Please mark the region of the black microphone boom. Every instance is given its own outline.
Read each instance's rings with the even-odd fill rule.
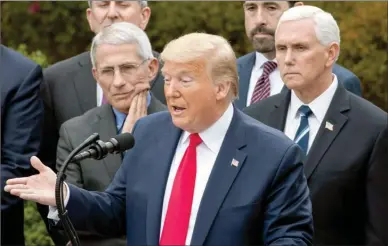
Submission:
[[[115,137],[111,138],[108,142],[104,142],[100,140],[97,140],[96,143],[92,144],[87,151],[82,152],[78,154],[71,159],[71,162],[77,162],[89,158],[97,159],[98,160],[102,159],[109,153],[117,154],[125,151],[132,148],[134,145],[135,141],[133,137],[130,133],[124,133],[118,135]]]

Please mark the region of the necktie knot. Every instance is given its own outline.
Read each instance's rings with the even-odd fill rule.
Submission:
[[[263,70],[263,74],[265,74],[267,76],[274,71],[277,67],[277,63],[272,61],[268,61],[264,63]]]
[[[299,108],[298,112],[302,115],[300,116],[308,118],[312,113],[312,111],[309,106],[305,105],[303,105]]]
[[[198,133],[193,133],[195,134],[191,134],[190,137],[190,141],[189,146],[193,147],[197,147],[198,145],[202,143],[202,139],[200,137]]]

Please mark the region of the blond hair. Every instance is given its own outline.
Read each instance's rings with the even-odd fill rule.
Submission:
[[[227,40],[220,36],[203,33],[190,33],[173,40],[166,45],[160,56],[162,62],[169,61],[182,63],[186,63],[196,61],[205,60],[211,78],[215,83],[226,82],[230,82],[231,88],[229,94],[232,101],[238,98],[238,77],[236,57],[234,52],[231,46]]]

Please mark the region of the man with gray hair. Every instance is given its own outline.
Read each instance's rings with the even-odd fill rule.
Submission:
[[[42,96],[45,108],[44,129],[42,141],[39,156],[46,164],[55,170],[56,151],[59,135],[60,126],[66,121],[70,119],[83,114],[87,111],[97,106],[107,103],[107,101],[100,86],[96,81],[92,73],[92,64],[89,51],[88,51],[55,64],[44,70],[44,81],[42,84]],[[86,9],[86,15],[91,31],[96,34],[105,27],[118,22],[126,22],[133,23],[145,31],[151,15],[151,10],[146,1],[88,1],[90,7]],[[163,78],[159,70],[156,76],[150,83],[150,89],[155,97],[165,104],[163,88]],[[38,207],[43,218],[47,216],[47,210],[43,207]],[[153,52],[155,58],[159,56],[158,52]],[[55,235],[51,235],[54,241],[58,241]]]
[[[303,2],[297,1],[245,1],[243,5],[246,34],[254,47],[255,51],[238,58],[238,67],[240,82],[240,91],[239,98],[235,103],[238,108],[242,109],[252,104],[270,96],[275,95],[286,89],[284,82],[281,77],[277,62],[275,58],[276,54],[275,43],[275,30],[280,17],[287,10],[295,6],[303,5]],[[352,72],[336,63],[333,68],[333,72],[337,77],[340,83],[344,85],[346,89],[360,96],[361,96],[361,84],[359,79]]]
[[[316,7],[310,6],[299,6],[286,11],[280,19],[275,35],[276,58],[278,62],[281,76],[289,89],[279,94],[263,100],[246,108],[245,113],[270,126],[282,131],[302,148],[307,156],[304,170],[309,185],[313,209],[314,228],[315,232],[314,243],[318,245],[388,245],[388,167],[386,159],[388,114],[371,103],[347,91],[333,72],[333,66],[338,57],[340,49],[340,32],[337,24],[332,15]]]
[[[65,122],[60,129],[60,135],[58,143],[56,169],[60,170],[64,161],[72,151],[93,133],[98,133],[103,141],[107,141],[111,137],[124,132],[132,132],[133,127],[137,120],[146,115],[165,110],[166,106],[157,99],[148,91],[150,82],[156,76],[158,69],[158,60],[153,56],[151,46],[147,36],[142,30],[133,24],[122,22],[110,25],[99,32],[93,40],[91,48],[91,58],[93,69],[93,74],[107,99],[108,103],[90,110],[81,116],[76,117]],[[98,191],[105,191],[122,162],[122,155],[110,155],[101,160],[86,159],[76,163],[70,163],[66,172],[66,182],[70,183],[87,190]],[[82,245],[126,245],[125,238],[108,239],[95,235],[90,235],[80,232],[80,238]]]
[[[255,121],[234,107],[232,103],[238,93],[238,80],[235,54],[227,40],[219,36],[201,33],[190,33],[170,42],[160,55],[164,64],[162,71],[165,78],[165,92],[169,112],[161,112],[137,120],[133,133],[136,143],[133,149],[127,151],[123,162],[106,191],[102,192],[90,192],[70,184],[65,185],[66,208],[75,228],[112,236],[127,234],[127,245],[282,245],[298,246],[312,245],[312,212],[306,180],[303,174],[302,152],[295,144],[280,132]],[[31,160],[32,166],[40,171],[39,175],[21,179],[8,180],[5,190],[25,199],[31,199],[46,205],[55,206],[55,189],[56,175],[34,156]]]

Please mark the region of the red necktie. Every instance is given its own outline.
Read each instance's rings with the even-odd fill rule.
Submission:
[[[202,141],[199,135],[196,133],[190,135],[190,143],[186,150],[176,174],[173,185],[164,224],[160,241],[160,245],[185,245],[186,238],[188,230],[194,191],[196,175],[196,148]]]
[[[276,69],[277,65],[277,63],[270,61],[268,61],[264,63],[263,72],[256,84],[252,95],[251,104],[255,104],[254,103],[266,98],[269,97],[270,93],[270,84],[269,75]]]

